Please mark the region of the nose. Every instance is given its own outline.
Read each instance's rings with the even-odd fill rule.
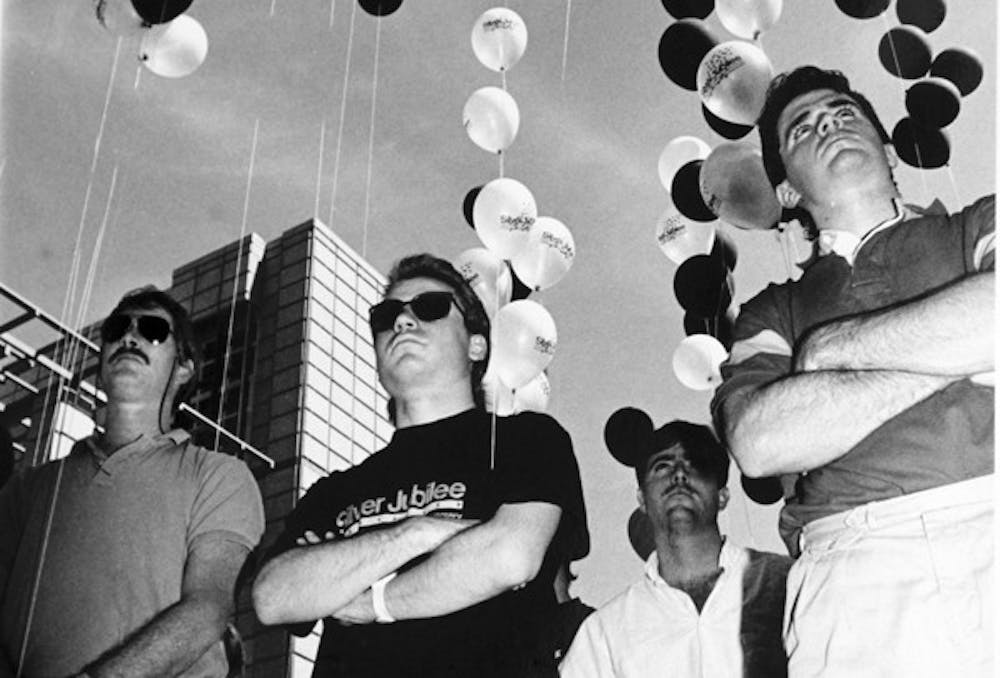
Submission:
[[[139,340],[140,336],[138,332],[138,324],[136,318],[131,318],[130,323],[125,333],[120,341],[124,344],[135,346],[139,344]]]
[[[839,126],[838,119],[834,116],[825,112],[820,114],[816,127],[820,136],[825,136],[835,130]]]
[[[394,321],[394,331],[398,333],[405,330],[415,328],[417,325],[417,321],[413,316],[409,306],[404,306]]]
[[[685,464],[678,464],[674,467],[672,475],[674,485],[687,485],[689,477],[687,468]]]

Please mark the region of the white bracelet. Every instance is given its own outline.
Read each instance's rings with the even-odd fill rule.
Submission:
[[[393,572],[378,580],[371,585],[372,597],[372,602],[375,615],[375,621],[379,623],[394,623],[396,620],[390,613],[387,608],[385,600],[385,586],[396,576],[397,572]]]

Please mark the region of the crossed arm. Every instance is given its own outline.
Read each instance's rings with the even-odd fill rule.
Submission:
[[[253,587],[254,607],[264,624],[289,624],[332,616],[348,623],[369,623],[374,621],[370,585],[420,555],[429,554],[427,559],[393,579],[385,589],[387,609],[398,620],[443,615],[474,605],[535,577],[560,520],[561,508],[542,502],[502,505],[493,518],[483,523],[425,517],[410,518],[384,530],[367,533],[354,538],[298,548],[283,553],[263,567]]]
[[[735,392],[724,402],[720,416],[730,448],[742,471],[752,477],[801,472],[822,466],[841,456],[886,421],[950,383],[993,368],[994,304],[994,272],[971,275],[918,300],[827,324],[808,334],[797,350],[793,373],[766,385]]]
[[[135,678],[177,675],[189,667],[222,637],[227,621],[232,613],[236,578],[249,552],[247,546],[221,538],[208,538],[195,545],[186,562],[180,601],[163,611],[124,642],[84,669],[82,674],[94,678]]]

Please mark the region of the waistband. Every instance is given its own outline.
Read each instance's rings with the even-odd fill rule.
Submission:
[[[807,524],[800,535],[800,546],[804,548],[834,537],[849,529],[863,529],[872,530],[893,525],[916,518],[926,513],[939,510],[977,504],[985,504],[992,506],[996,492],[995,474],[988,474],[983,476],[893,498],[874,502],[816,520]]]

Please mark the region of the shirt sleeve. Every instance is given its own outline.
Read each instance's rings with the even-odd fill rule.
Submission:
[[[310,487],[304,496],[299,499],[294,509],[285,517],[283,529],[273,544],[267,549],[263,563],[297,546],[296,540],[302,537],[308,529],[313,532],[322,539],[326,538],[327,533],[333,532],[333,539],[340,538],[340,531],[336,522],[336,510],[332,508],[333,501],[337,496],[338,480],[342,474],[335,472],[319,480]]]
[[[208,453],[192,508],[187,540],[189,549],[196,540],[210,533],[223,533],[224,537],[241,543],[251,550],[259,543],[264,529],[264,515],[260,491],[252,474],[243,462],[219,453]]]
[[[995,255],[995,195],[991,194],[980,199],[963,210],[959,216],[963,227],[964,247],[966,254],[966,265],[968,270],[983,271],[994,271]]]
[[[616,676],[607,640],[597,614],[591,614],[583,623],[577,633],[566,655],[560,664],[559,671],[560,678],[607,678]]]

